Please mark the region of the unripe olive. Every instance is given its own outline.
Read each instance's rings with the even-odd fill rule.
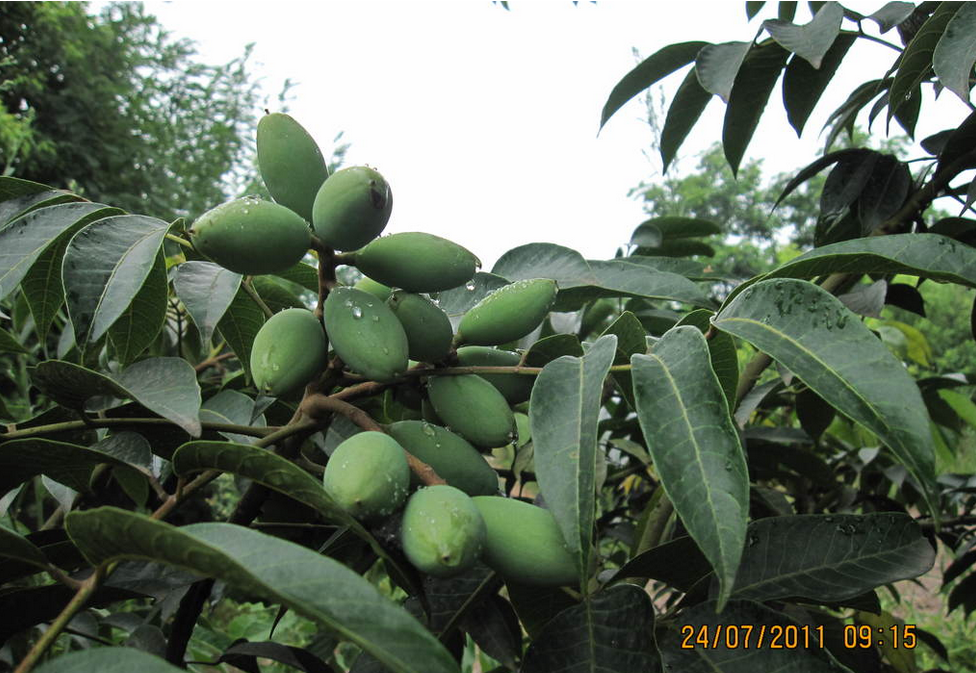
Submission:
[[[394,379],[407,369],[408,359],[408,341],[400,321],[384,303],[371,294],[349,287],[337,287],[331,291],[324,304],[323,316],[330,343],[341,360],[353,370],[373,380],[384,382]]]
[[[406,420],[393,423],[386,430],[411,454],[428,465],[449,484],[471,495],[488,495],[498,492],[498,475],[478,451],[462,437],[442,427],[425,421]],[[419,486],[419,479],[412,475],[412,483]]]
[[[320,322],[311,311],[303,308],[291,308],[277,313],[264,323],[255,337],[250,356],[250,366],[255,385],[262,393],[274,396],[283,396],[295,391],[308,383],[326,367],[328,346],[325,333]]]
[[[392,293],[386,302],[402,324],[407,337],[410,358],[423,362],[434,363],[444,359],[450,350],[453,337],[453,330],[447,314],[431,301],[420,295],[399,290]]]
[[[281,113],[270,113],[260,119],[257,129],[257,155],[260,172],[270,195],[278,203],[289,208],[309,222],[312,218],[312,206],[318,190],[328,177],[328,170],[323,154],[309,133],[289,115]]]
[[[430,234],[419,232],[404,232],[378,238],[353,254],[353,263],[363,273],[381,283],[411,292],[436,292],[453,288],[464,284],[473,277],[479,262],[470,251],[446,239]]]
[[[465,571],[475,563],[482,552],[485,542],[486,528],[481,515],[469,496],[457,489],[447,485],[436,485],[419,490],[409,497],[403,514],[401,539],[404,552],[411,564],[423,572],[438,577],[449,577]]]
[[[332,454],[324,470],[323,484],[327,493],[338,505],[357,518],[372,519],[388,516],[400,507],[406,499],[410,482],[410,471],[403,448],[390,436],[382,432],[367,431],[352,436],[338,445]]]
[[[555,301],[557,290],[555,281],[548,279],[519,280],[502,287],[489,294],[463,316],[458,326],[458,343],[489,346],[498,345],[517,340],[531,332],[541,324]]]
[[[513,413],[504,397],[488,382],[476,375],[461,375],[457,376],[433,376],[428,382],[428,396],[437,415],[450,428],[476,446],[491,448],[507,445],[514,438],[515,424]]]
[[[382,301],[386,301],[392,292],[391,288],[375,281],[368,277],[364,276],[351,287],[372,294]]]
[[[378,236],[386,226],[392,211],[392,191],[382,175],[368,166],[353,166],[336,171],[320,187],[315,198],[312,213],[313,227],[318,238],[327,245],[341,251],[353,250],[361,247]]]
[[[485,346],[465,346],[457,349],[458,366],[514,366],[519,364],[521,357],[518,353]],[[486,374],[482,373],[477,375],[490,383],[503,394],[510,405],[514,405],[528,400],[535,380],[535,376],[512,374]]]

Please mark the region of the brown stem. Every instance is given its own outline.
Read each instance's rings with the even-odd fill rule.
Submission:
[[[319,239],[313,235],[311,248],[316,252],[318,259],[317,275],[318,279],[318,298],[314,313],[318,320],[322,320],[324,303],[329,293],[337,284],[337,280],[335,272],[336,264],[336,256],[333,248],[326,245]]]
[[[224,360],[231,358],[236,355],[232,352],[227,352],[211,357],[209,357],[197,364],[194,368],[195,372],[199,373],[212,366],[216,365]]]
[[[241,286],[262,311],[266,318],[271,318],[274,314],[272,310],[271,310],[253,287],[251,277],[247,276],[242,281]]]

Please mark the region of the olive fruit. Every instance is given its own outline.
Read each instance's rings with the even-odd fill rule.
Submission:
[[[388,433],[411,454],[428,465],[449,484],[471,495],[488,495],[498,492],[498,477],[495,471],[472,445],[460,436],[442,427],[424,421],[404,420],[392,424],[386,428]],[[411,481],[418,486],[419,481],[414,475]]]
[[[458,326],[458,343],[489,346],[504,344],[521,338],[536,329],[546,317],[555,300],[557,289],[555,281],[548,279],[518,280],[502,287],[489,294],[463,315]]]
[[[485,346],[465,346],[457,349],[458,366],[514,366],[519,364],[521,357],[518,353]],[[511,406],[528,400],[535,380],[535,376],[511,374],[482,374],[477,375],[493,385],[506,399]]]
[[[281,113],[271,113],[262,117],[258,124],[256,138],[258,163],[262,178],[269,193],[275,202],[287,207],[308,221],[312,221],[312,206],[318,190],[329,176],[326,163],[321,151],[309,133],[289,115]]]
[[[402,518],[401,539],[403,550],[410,563],[423,572],[438,577],[450,577],[461,573],[473,566],[481,554],[485,544],[486,528],[481,515],[469,496],[460,490],[448,485],[435,485],[416,491],[408,500]]]
[[[324,244],[341,251],[353,250],[363,246],[378,236],[386,226],[392,212],[392,191],[382,175],[368,166],[353,166],[336,171],[323,182],[315,197],[312,212],[312,222],[316,235]]]
[[[471,252],[461,246],[441,237],[421,232],[404,232],[378,238],[352,254],[352,263],[364,274],[381,283],[411,292],[436,292],[453,288],[464,284],[473,277],[479,262]]]
[[[402,374],[408,367],[408,341],[400,322],[390,309],[374,295],[349,287],[337,287],[330,292],[324,304],[323,317],[330,343],[341,360],[353,370],[375,381],[387,382]]]
[[[222,204],[206,212],[197,219],[189,230],[191,240],[196,250],[217,264],[233,272],[250,275],[280,273],[302,260],[311,243],[311,234],[308,226],[301,216],[284,206],[252,196],[245,197]]]
[[[287,395],[312,381],[327,365],[327,339],[321,324],[312,312],[303,308],[290,308],[277,313],[264,323],[255,336],[250,356],[250,366],[255,385],[262,393],[277,397]]]
[[[447,314],[430,300],[418,294],[397,290],[391,294],[386,303],[398,318],[407,336],[409,357],[421,362],[435,363],[445,358],[450,350],[453,337],[453,330]]]
[[[476,446],[491,448],[507,445],[513,438],[515,423],[513,413],[502,394],[488,382],[476,375],[432,376],[428,384],[428,396],[436,414],[450,428]]]
[[[365,276],[364,276],[351,287],[370,293],[382,301],[386,301],[392,292],[391,288],[375,281]]]
[[[324,471],[323,482],[325,491],[341,507],[356,518],[368,520],[389,516],[402,505],[406,498],[410,483],[410,471],[403,448],[395,439],[382,432],[366,431],[352,436],[340,443],[332,453]]]

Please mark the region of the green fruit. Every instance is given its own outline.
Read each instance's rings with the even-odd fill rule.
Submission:
[[[410,358],[422,362],[435,363],[445,358],[450,350],[453,337],[453,330],[449,319],[445,312],[427,298],[420,295],[399,290],[392,293],[386,303],[401,322],[407,337]]]
[[[458,343],[492,346],[514,341],[530,333],[542,323],[555,300],[557,289],[555,281],[548,279],[519,280],[502,287],[488,295],[466,313],[458,326]]]
[[[437,414],[448,427],[475,445],[489,448],[502,446],[511,442],[514,431],[514,416],[505,398],[488,382],[476,375],[432,376],[428,384],[428,396]]]
[[[518,353],[484,346],[465,346],[457,349],[458,366],[514,366],[519,364],[521,357]],[[490,383],[503,394],[510,405],[514,405],[528,400],[535,380],[535,376],[512,374],[477,374]]]
[[[408,341],[399,320],[385,304],[371,294],[350,287],[337,287],[330,292],[324,304],[324,321],[329,340],[340,359],[353,370],[374,381],[387,382],[397,377],[407,369],[408,357]]]
[[[355,288],[370,293],[382,301],[386,301],[392,292],[391,288],[375,281],[365,276],[364,276],[352,286]]]
[[[250,356],[250,366],[255,385],[262,393],[278,397],[289,394],[313,380],[326,367],[328,345],[325,333],[320,322],[311,311],[303,308],[290,308],[276,314],[266,321],[255,336]]]
[[[321,184],[314,201],[312,220],[315,233],[323,243],[340,251],[354,250],[363,246],[378,236],[386,226],[392,210],[392,193],[388,184],[381,174],[367,166],[354,166],[337,171]]]
[[[323,480],[325,491],[337,504],[356,518],[373,519],[388,516],[400,507],[406,499],[410,482],[410,472],[403,448],[390,436],[380,432],[366,431],[352,436],[338,445],[332,454],[325,468]]]
[[[527,414],[519,412],[515,412],[514,415],[516,423],[517,435],[516,447],[520,448],[526,445],[531,439],[531,429],[529,417]]]
[[[435,485],[416,491],[409,499],[403,513],[401,539],[404,552],[411,564],[423,572],[438,577],[450,577],[461,573],[473,566],[481,554],[485,544],[486,528],[481,515],[469,496],[457,489],[447,485]]]
[[[282,272],[300,261],[310,247],[311,239],[308,225],[299,215],[284,206],[251,196],[221,204],[200,216],[191,227],[189,234],[196,250],[219,265],[233,272],[252,275]]]
[[[436,292],[460,286],[472,278],[479,263],[476,257],[468,250],[444,238],[420,232],[405,232],[378,238],[353,254],[353,264],[363,273],[379,282],[411,292]]]
[[[460,436],[443,428],[424,421],[414,421],[408,420],[394,423],[387,428],[388,433],[412,455],[431,466],[446,482],[470,495],[488,495],[498,492],[498,475],[475,448]],[[412,481],[419,486],[419,480],[414,476]]]
[[[556,520],[548,510],[517,500],[495,496],[480,496],[471,498],[483,517],[487,530],[487,537],[483,560],[506,580],[537,586],[558,586],[575,584],[580,580],[574,558],[568,549]]]
[[[307,221],[312,221],[312,207],[318,190],[329,176],[327,166],[322,153],[310,134],[289,115],[281,113],[270,113],[260,119],[257,129],[257,158],[262,178],[272,198],[278,203],[289,208]]]

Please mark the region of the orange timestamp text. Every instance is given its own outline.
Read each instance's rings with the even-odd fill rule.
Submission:
[[[693,625],[687,624],[680,627],[682,636],[681,649],[747,649],[751,648],[784,649],[799,649],[824,648],[826,636],[824,625],[815,626],[791,624],[715,624]],[[874,627],[863,624],[844,625],[840,644],[849,649],[889,646],[895,649],[915,649],[917,642],[914,624],[899,624],[886,627]]]

